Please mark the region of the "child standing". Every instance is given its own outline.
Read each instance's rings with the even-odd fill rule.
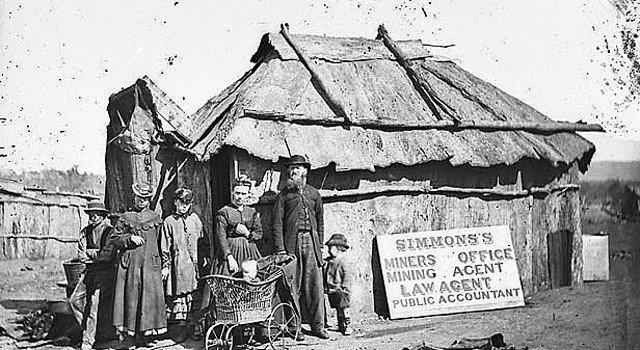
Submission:
[[[167,307],[167,319],[178,323],[181,328],[183,337],[189,336],[188,322],[193,322],[192,314],[195,292],[197,288],[198,272],[197,243],[199,238],[203,236],[203,229],[201,221],[196,214],[190,212],[193,196],[192,191],[185,188],[178,188],[175,192],[174,200],[175,212],[164,220],[160,241],[162,264],[162,275],[164,282]]]
[[[324,269],[325,285],[325,292],[328,296],[330,306],[335,309],[337,314],[339,331],[344,335],[351,335],[352,331],[350,324],[350,314],[349,310],[350,304],[351,275],[345,259],[345,253],[349,248],[346,237],[341,234],[333,234],[326,243],[328,250],[329,256],[326,260],[326,264]]]

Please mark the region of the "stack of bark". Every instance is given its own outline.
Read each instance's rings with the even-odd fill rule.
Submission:
[[[486,338],[462,338],[453,342],[451,346],[447,347],[440,347],[429,345],[423,342],[423,343],[409,347],[404,348],[401,350],[518,350],[512,346],[508,347],[504,340],[502,333],[498,333]],[[519,350],[527,350],[529,348],[527,347]]]

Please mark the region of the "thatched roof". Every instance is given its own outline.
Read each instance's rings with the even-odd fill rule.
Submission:
[[[145,82],[151,97],[150,101],[153,103],[158,117],[162,124],[163,132],[175,132],[183,136],[187,136],[192,132],[193,126],[187,114],[173,100],[148,77],[144,76],[141,80]]]
[[[521,131],[449,130],[424,130],[390,131],[352,127],[308,125],[251,117],[246,111],[293,115],[310,121],[338,119],[310,80],[311,76],[281,34],[266,34],[252,60],[256,65],[241,78],[209,101],[190,117],[194,127],[189,137],[192,141],[189,148],[204,159],[217,152],[224,145],[235,146],[263,159],[274,161],[292,154],[306,154],[315,168],[335,163],[338,170],[372,169],[396,163],[406,165],[446,160],[455,165],[468,164],[481,167],[503,164],[510,165],[524,158],[545,160],[557,165],[580,161],[583,169],[596,149],[591,143],[573,132],[563,132],[542,134]],[[291,35],[293,39],[312,61],[344,108],[351,121],[374,121],[382,124],[403,122],[436,121],[436,118],[410,80],[407,74],[380,40],[302,35]],[[399,46],[442,101],[454,108],[458,117],[464,121],[487,121],[548,123],[553,121],[521,101],[471,74],[449,60],[432,55],[419,40],[398,42]]]

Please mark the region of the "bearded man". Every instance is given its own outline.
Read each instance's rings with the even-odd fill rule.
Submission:
[[[324,235],[323,208],[322,200],[318,190],[307,184],[307,175],[310,169],[310,164],[304,156],[294,154],[288,162],[288,177],[283,189],[277,196],[274,205],[273,235],[276,251],[280,253],[286,252],[295,255],[297,259],[296,275],[292,284],[293,293],[298,302],[303,323],[309,323],[312,335],[324,340],[330,338],[324,327],[324,304],[322,271],[323,261],[321,252]],[[299,341],[303,339],[302,333],[297,332]]]

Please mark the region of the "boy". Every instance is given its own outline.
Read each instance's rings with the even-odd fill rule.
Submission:
[[[341,234],[335,234],[325,243],[328,248],[329,257],[326,260],[326,264],[324,269],[325,283],[325,293],[328,294],[329,303],[332,308],[336,309],[338,321],[338,329],[342,334],[347,336],[352,334],[352,330],[350,326],[350,311],[349,313],[350,299],[351,278],[344,254],[349,248],[346,237]]]

